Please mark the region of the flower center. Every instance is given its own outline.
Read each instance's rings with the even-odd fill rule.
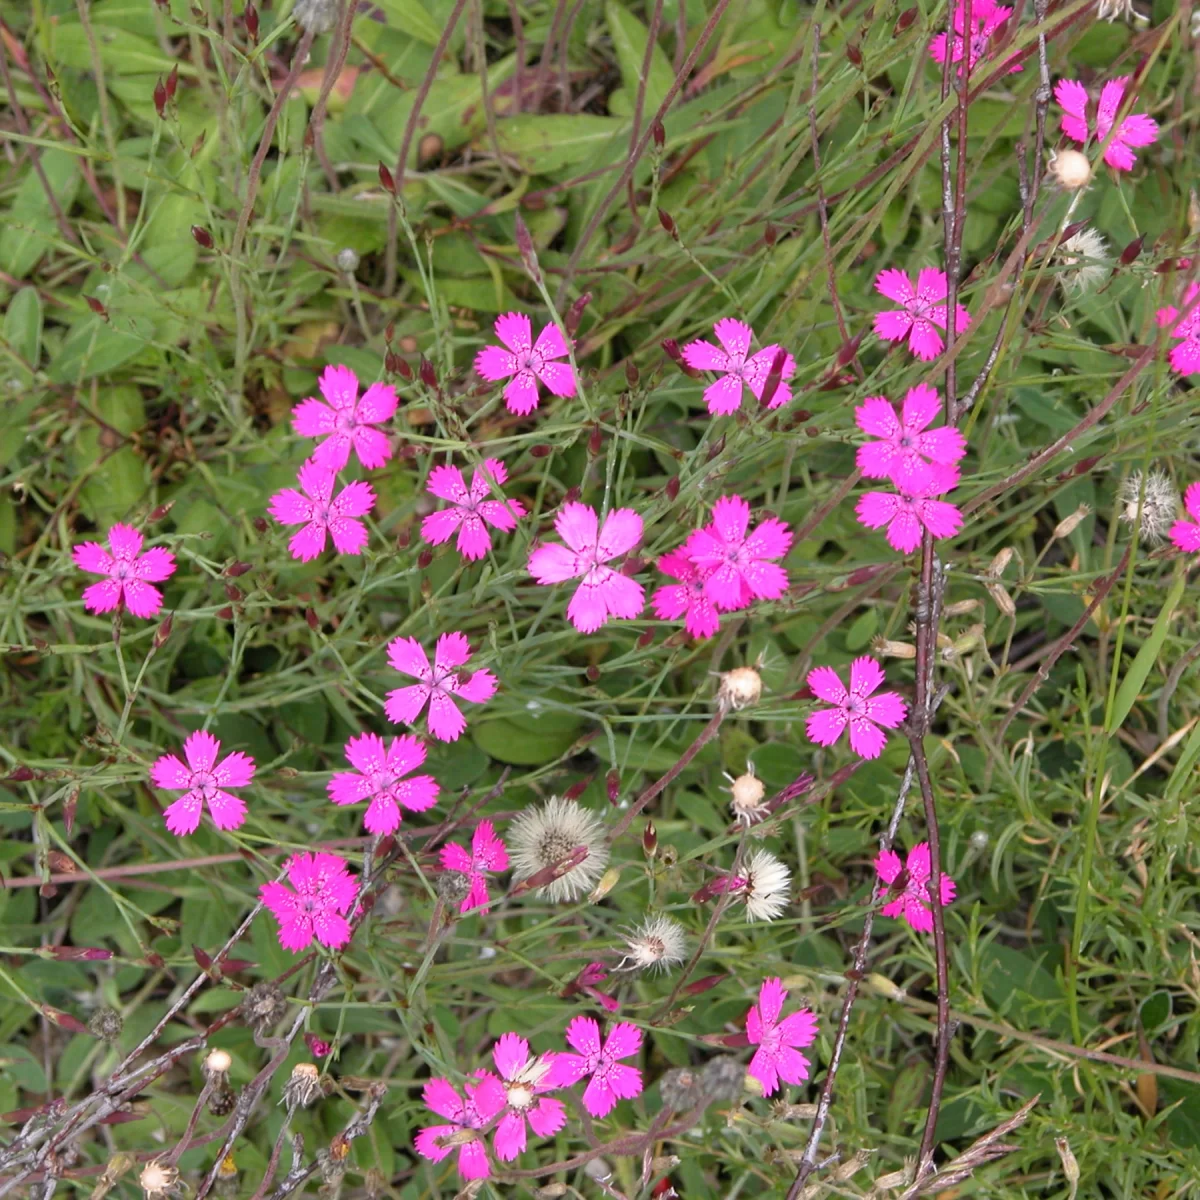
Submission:
[[[335,421],[335,428],[338,433],[351,433],[357,424],[354,414],[348,411],[342,411],[337,414]]]
[[[330,518],[331,508],[327,505],[323,505],[317,507],[316,514],[316,519],[323,523],[328,524]]]
[[[213,773],[206,771],[198,771],[192,775],[192,785],[193,789],[200,791],[205,800],[209,799],[219,789]]]
[[[118,560],[115,566],[114,576],[118,580],[124,580],[130,576],[131,564]]]
[[[538,855],[545,866],[549,866],[567,857],[575,848],[573,842],[559,830],[549,830],[543,836],[538,844]]]
[[[912,438],[906,434],[903,434],[899,440],[899,446],[903,449],[912,449],[914,442]]]
[[[523,1083],[509,1085],[507,1089],[507,1101],[510,1107],[518,1111],[524,1111],[530,1107],[534,1099],[533,1089],[528,1085]]]
[[[852,696],[846,701],[845,710],[849,715],[858,715],[863,712],[863,706],[858,698]]]

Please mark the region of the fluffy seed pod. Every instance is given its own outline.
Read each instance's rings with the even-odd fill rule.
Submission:
[[[747,828],[768,816],[768,811],[764,803],[765,785],[755,774],[753,764],[749,764],[747,772],[731,780],[731,797],[730,806],[734,817],[738,824]]]
[[[720,675],[720,681],[717,693],[717,704],[736,711],[756,704],[761,698],[763,686],[761,677],[756,669],[749,667],[738,667]]]
[[[1077,190],[1084,187],[1091,181],[1092,169],[1088,157],[1079,151],[1070,148],[1051,153],[1048,163],[1048,174],[1059,186],[1067,190]]]

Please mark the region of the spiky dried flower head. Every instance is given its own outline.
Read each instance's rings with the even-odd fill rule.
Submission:
[[[274,1027],[283,1017],[287,1009],[287,1001],[281,989],[274,982],[265,981],[254,984],[242,1006],[243,1017],[249,1025],[260,1031]]]
[[[753,764],[748,764],[747,771],[741,775],[731,780],[731,796],[730,807],[737,823],[748,828],[753,824],[764,819],[768,814],[768,807],[764,804],[765,788],[763,781],[756,776]]]
[[[734,1055],[720,1055],[710,1060],[704,1067],[700,1080],[700,1092],[711,1103],[734,1101],[743,1094],[746,1075],[745,1065]]]
[[[116,1041],[120,1036],[123,1030],[123,1018],[118,1011],[110,1007],[103,1007],[96,1011],[88,1021],[88,1030],[92,1035],[110,1044]]]
[[[283,1102],[290,1113],[299,1108],[307,1108],[321,1093],[320,1073],[316,1065],[308,1062],[300,1062],[294,1068],[283,1090]]]
[[[139,1176],[139,1184],[148,1200],[160,1200],[180,1190],[180,1172],[174,1167],[156,1159],[146,1164]]]
[[[1077,190],[1087,186],[1092,176],[1092,167],[1086,155],[1079,151],[1070,148],[1056,151],[1051,151],[1047,167],[1048,174],[1053,181],[1066,190]]]
[[[452,870],[440,872],[436,877],[435,886],[438,897],[445,903],[449,905],[459,904],[467,895],[471,888],[471,880],[468,874]]]
[[[774,855],[763,848],[753,853],[744,872],[745,882],[743,896],[748,920],[773,920],[783,912],[789,902],[791,877],[788,868]]]
[[[1122,484],[1119,498],[1122,508],[1120,520],[1131,525],[1136,524],[1138,539],[1152,545],[1163,541],[1176,518],[1179,504],[1178,493],[1170,477],[1163,471],[1153,470],[1143,475],[1141,471],[1133,471]]]
[[[1077,231],[1061,243],[1054,257],[1057,263],[1063,268],[1058,275],[1059,288],[1066,294],[1085,294],[1103,282],[1111,267],[1111,258],[1108,245],[1102,234],[1089,227]]]
[[[696,1068],[686,1066],[667,1071],[659,1079],[659,1088],[664,1106],[675,1111],[682,1111],[695,1107],[703,1097],[700,1088],[700,1073]]]
[[[1097,7],[1097,19],[1111,22],[1127,19],[1136,19],[1140,17],[1131,0],[1099,0]]]
[[[737,711],[757,703],[761,697],[763,688],[762,680],[758,671],[751,667],[738,667],[721,674],[716,698],[719,706]]]
[[[603,874],[609,860],[607,833],[603,822],[592,812],[570,799],[551,797],[544,805],[527,808],[512,822],[508,832],[508,845],[515,878],[518,882],[547,871],[569,860],[578,849],[584,852],[580,860],[553,880],[537,888],[537,895],[551,903],[572,901],[592,889]]]
[[[296,24],[303,29],[310,31],[316,36],[330,32],[336,23],[338,14],[338,0],[297,0],[291,12]]]
[[[633,971],[653,970],[666,971],[684,961],[686,954],[687,937],[684,927],[667,916],[657,915],[645,919],[642,924],[623,935],[626,945],[626,953],[617,969]]]

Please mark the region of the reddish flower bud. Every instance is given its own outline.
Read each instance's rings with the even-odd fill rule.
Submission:
[[[898,35],[908,29],[914,22],[919,14],[918,8],[913,7],[903,11],[900,15],[894,27],[894,35]]]
[[[94,947],[51,946],[49,950],[49,956],[59,961],[103,961],[113,958],[113,952],[106,949]]]
[[[243,597],[242,591],[232,584],[226,584],[224,588],[227,597],[230,601],[235,602],[240,601]]]
[[[152,510],[147,519],[147,523],[155,523],[163,519],[171,510],[174,505],[173,500],[157,506]]]
[[[431,362],[422,355],[419,364],[419,373],[422,383],[427,387],[431,389],[437,389],[438,382],[435,370]]]
[[[257,43],[259,32],[259,19],[257,11],[253,3],[247,3],[244,11],[243,18],[247,31],[253,42]]]
[[[586,291],[571,305],[564,319],[564,325],[569,336],[574,337],[578,329],[584,311],[592,299],[592,294]]]
[[[385,328],[385,343],[390,346],[394,338],[395,332],[395,327],[394,322],[390,321]],[[306,1035],[307,1037],[311,1035]]]
[[[176,64],[172,69],[167,78],[166,85],[167,98],[170,100],[174,98],[176,94],[178,82],[178,67]]]
[[[382,187],[388,192],[394,196],[396,192],[395,182],[392,173],[384,163],[380,161],[378,169],[379,180]]]
[[[862,68],[863,63],[863,56],[860,48],[855,42],[848,42],[845,48],[846,58],[856,67]]]
[[[432,562],[433,555],[431,550],[425,548],[419,554],[417,560],[417,566],[419,570],[423,570],[429,567]]]
[[[647,820],[646,824],[643,831],[642,840],[643,851],[646,856],[651,858],[655,856],[658,842],[656,828],[652,820]]]
[[[678,240],[678,233],[676,224],[673,218],[664,209],[660,207],[657,212],[660,223],[664,229],[673,239]]]
[[[257,532],[264,535],[269,529],[269,525],[265,518],[258,516],[253,519],[252,523]]]
[[[717,457],[723,452],[726,442],[726,436],[724,433],[712,445],[706,455],[706,461],[711,461]]]
[[[590,774],[582,780],[578,781],[566,790],[563,794],[565,799],[570,800],[578,800],[593,780],[595,774]]]
[[[107,320],[108,316],[107,310],[103,303],[94,297],[85,295],[84,298],[91,311],[96,314]]]
[[[619,771],[615,768],[611,768],[606,775],[606,792],[609,803],[615,806],[620,796],[621,788],[621,779]]]
[[[208,230],[199,225],[192,225],[190,230],[193,238],[200,247],[210,250],[214,248],[214,241]]]
[[[73,1033],[88,1033],[88,1027],[77,1019],[69,1014],[46,1005],[41,1005],[41,1012],[50,1022]]]
[[[164,119],[168,96],[166,87],[161,77],[159,77],[153,90],[153,100],[157,114],[160,119]]]
[[[385,361],[384,359],[385,372],[392,374],[398,373],[400,365],[402,361],[399,355],[389,349],[385,353]]]
[[[65,828],[68,836],[72,836],[75,821],[80,789],[76,786],[71,791],[64,802],[62,811]]]
[[[1119,256],[1119,264],[1122,266],[1128,266],[1138,258],[1144,246],[1146,235],[1142,234],[1124,248]]]
[[[626,381],[630,388],[636,387],[639,381],[640,374],[636,365],[631,359],[626,359],[624,368]]]
[[[769,247],[774,247],[778,238],[778,234],[776,228],[771,222],[767,222],[765,227],[763,236],[765,244]]]
[[[638,649],[643,649],[648,647],[653,643],[655,636],[655,630],[649,629],[639,636],[636,644]]]
[[[521,216],[518,212],[515,216],[515,233],[516,243],[523,265],[532,278],[536,279],[540,277],[535,248],[531,234]]]
[[[665,131],[661,121],[656,119],[652,124],[651,131],[653,141],[656,147],[661,150],[665,144]]]
[[[312,631],[317,631],[319,627],[319,621],[314,609],[308,606],[305,611],[305,620]]]
[[[580,498],[581,492],[580,487],[574,486],[569,488],[564,497],[564,504],[577,502]]]
[[[224,620],[232,620],[234,616],[233,608],[229,606],[225,606],[218,610],[215,615],[217,619]]]
[[[599,425],[594,425],[589,433],[588,444],[588,453],[594,457],[598,455],[602,447],[602,431]]]
[[[401,530],[397,536],[397,545],[399,549],[406,549],[411,543],[411,531],[407,528]]]
[[[553,446],[546,444],[536,444],[530,448],[529,452],[532,458],[539,459],[547,457],[553,453]]]
[[[162,647],[170,637],[173,624],[173,614],[168,614],[166,618],[162,621],[156,630],[153,639],[153,645],[156,650]]]
[[[26,782],[31,781],[36,777],[33,769],[25,765],[19,765],[6,777],[5,782],[11,783]]]
[[[722,974],[717,974],[704,977],[689,984],[683,990],[683,994],[692,995],[700,994],[715,987],[726,980],[729,976]]]
[[[768,407],[774,398],[782,380],[782,375],[788,356],[786,351],[781,347],[776,350],[770,370],[764,382],[761,400],[761,406]]]
[[[677,498],[680,488],[680,477],[677,475],[669,478],[665,486],[665,491],[668,498],[672,502]]]
[[[595,683],[600,679],[601,673],[599,668],[595,664],[591,664],[586,668],[585,675],[589,682]]]
[[[400,359],[396,369],[399,375],[407,381],[411,381],[413,377],[412,369],[405,359]]]
[[[692,378],[699,378],[699,372],[686,364],[676,339],[664,339],[661,343],[662,348],[667,355],[679,368],[684,374]]]
[[[232,578],[237,578],[251,570],[251,564],[239,561],[236,561],[224,570],[223,574]]]
[[[848,340],[840,347],[836,357],[836,365],[840,368],[848,366],[856,357],[866,330],[866,326],[856,336]]]

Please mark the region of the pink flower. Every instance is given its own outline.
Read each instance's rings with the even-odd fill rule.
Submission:
[[[565,1053],[558,1056],[556,1072],[563,1086],[591,1075],[582,1097],[585,1108],[593,1117],[604,1117],[623,1099],[632,1099],[643,1091],[641,1071],[617,1061],[637,1054],[641,1047],[642,1033],[636,1026],[622,1022],[612,1026],[602,1046],[599,1025],[593,1018],[580,1016],[573,1019],[566,1028],[566,1041],[578,1054]]]
[[[497,318],[494,325],[496,335],[507,349],[492,345],[480,349],[474,360],[475,371],[487,382],[513,377],[504,390],[507,409],[518,415],[525,415],[535,410],[539,402],[538,379],[554,396],[571,397],[577,392],[574,373],[571,365],[552,361],[568,356],[568,348],[558,327],[553,324],[545,326],[533,344],[530,318],[523,314],[511,312]]]
[[[370,511],[376,501],[371,485],[364,482],[351,482],[334,498],[335,471],[310,458],[299,469],[297,478],[301,491],[289,488],[281,490],[271,497],[268,512],[281,524],[305,523],[289,540],[289,551],[296,560],[311,561],[324,551],[328,532],[338,553],[358,555],[367,544],[368,534],[365,525],[357,519]]]
[[[333,1046],[330,1042],[326,1041],[311,1033],[304,1034],[304,1040],[309,1049],[311,1054],[316,1058],[324,1058],[329,1056],[332,1052]]]
[[[485,819],[480,822],[473,833],[470,852],[456,843],[450,843],[442,847],[440,855],[442,868],[468,875],[470,887],[459,908],[461,914],[475,908],[481,908],[486,911],[490,902],[487,885],[486,873],[506,871],[510,865],[504,841],[496,835],[491,821]]]
[[[710,572],[699,570],[682,550],[678,549],[661,556],[658,561],[658,569],[668,576],[681,582],[661,587],[654,593],[651,602],[657,617],[664,620],[674,620],[684,616],[686,632],[697,638],[710,638],[717,632],[719,627],[719,615],[705,591],[705,581]]]
[[[83,593],[83,604],[89,612],[104,613],[117,609],[123,602],[131,614],[138,617],[152,617],[161,609],[162,594],[149,584],[167,580],[177,569],[173,553],[161,548],[152,548],[142,553],[143,535],[133,527],[117,523],[108,530],[108,542],[111,553],[97,542],[84,542],[73,548],[72,555],[75,563],[82,571],[108,576],[102,581],[88,586]]]
[[[835,707],[815,711],[807,718],[806,731],[809,739],[821,746],[833,746],[848,724],[851,750],[869,760],[879,757],[886,743],[886,736],[880,727],[894,729],[901,724],[907,714],[907,706],[899,694],[892,692],[873,695],[886,677],[877,660],[864,656],[853,661],[850,668],[850,686],[848,691],[831,667],[815,667],[807,677],[807,684],[816,696]]]
[[[895,899],[882,907],[881,914],[890,917],[902,917],[916,932],[930,932],[933,928],[929,885],[931,870],[929,842],[921,842],[911,848],[903,868],[906,875],[903,892]],[[876,858],[875,865],[880,880],[889,886],[901,876],[902,868],[900,857],[892,850],[883,850]],[[956,890],[954,881],[943,872],[940,877],[941,902],[944,907],[954,899]]]
[[[470,489],[466,487],[461,470],[451,466],[434,467],[429,476],[426,489],[437,497],[451,502],[451,507],[427,515],[422,522],[421,535],[434,546],[444,544],[458,530],[457,549],[464,558],[472,560],[482,559],[491,548],[491,537],[487,525],[509,533],[516,528],[516,522],[526,511],[520,500],[495,500],[492,495],[507,479],[506,467],[498,459],[487,459],[474,472]]]
[[[1177,321],[1180,310],[1174,306],[1165,307],[1156,311],[1156,323],[1162,328],[1173,326],[1169,335],[1182,340],[1170,350],[1169,360],[1173,369],[1183,375],[1200,372],[1200,304],[1185,317]],[[1194,282],[1188,285],[1183,298],[1183,304],[1185,308],[1200,295],[1200,283]]]
[[[1200,552],[1200,482],[1194,482],[1186,488],[1183,500],[1184,506],[1191,520],[1183,519],[1176,521],[1170,528],[1168,536],[1179,550],[1191,553]]]
[[[967,67],[968,73],[973,72],[980,59],[988,57],[989,43],[996,34],[1003,34],[1003,27],[1012,14],[1012,8],[997,4],[992,0],[973,0],[971,11],[972,30],[970,35]],[[963,57],[966,14],[964,0],[958,0],[954,14],[954,27],[955,33],[951,62],[961,64]],[[930,56],[939,64],[944,64],[946,51],[946,35],[944,31],[932,39],[929,48]],[[1021,68],[1017,63],[1008,66],[1008,73],[1020,72]],[[960,64],[957,74],[962,76],[962,68]]]
[[[336,773],[327,784],[328,795],[335,805],[346,806],[370,799],[364,818],[364,826],[369,833],[379,835],[393,834],[401,822],[401,808],[416,812],[427,810],[435,804],[439,789],[431,775],[420,775],[407,779],[401,778],[423,764],[426,757],[426,747],[415,737],[406,734],[394,737],[389,748],[376,734],[365,733],[347,740],[344,749],[346,758],[356,771]]]
[[[428,731],[440,741],[456,741],[466,727],[466,719],[451,697],[457,695],[471,703],[485,703],[493,696],[498,686],[496,678],[488,669],[481,668],[472,673],[460,670],[470,658],[471,650],[465,633],[455,632],[438,636],[432,668],[426,653],[415,638],[397,638],[388,645],[388,660],[397,671],[421,680],[418,684],[394,690],[388,694],[385,705],[386,716],[395,723],[412,725],[428,702]]]
[[[947,296],[948,284],[945,273],[932,267],[919,270],[915,289],[907,274],[891,267],[882,271],[876,276],[875,287],[879,293],[901,305],[901,311],[886,311],[877,313],[874,319],[874,330],[879,337],[888,341],[902,341],[907,335],[911,352],[921,360],[932,360],[943,350],[944,342],[936,328],[947,329],[947,305],[943,302]],[[961,335],[970,323],[970,317],[963,305],[956,305],[955,336]]]
[[[1122,122],[1104,154],[1104,161],[1116,171],[1129,171],[1136,163],[1131,148],[1149,145],[1158,139],[1158,124],[1146,114],[1130,114]],[[1061,127],[1064,134],[1077,143],[1086,144],[1091,136],[1087,115],[1088,91],[1079,81],[1063,79],[1055,85],[1055,99],[1064,111]],[[1096,140],[1101,142],[1108,136],[1131,76],[1122,76],[1103,84],[1096,112]]]
[[[860,497],[856,509],[858,521],[869,529],[887,528],[886,536],[890,546],[903,553],[910,553],[920,544],[922,528],[929,531],[935,540],[949,537],[959,532],[963,523],[961,512],[953,504],[933,498],[955,487],[959,475],[956,468],[937,467],[931,483],[910,492],[888,493],[873,491],[865,493]]]
[[[564,505],[555,520],[555,529],[566,545],[541,545],[529,557],[528,568],[538,584],[548,585],[579,577],[581,581],[567,607],[567,617],[580,632],[591,633],[602,627],[611,618],[636,619],[645,604],[642,585],[603,564],[633,549],[643,536],[642,519],[632,509],[624,508],[608,512],[601,528],[596,511],[583,503],[572,502]]]
[[[899,420],[891,403],[885,397],[868,397],[856,410],[856,423],[865,434],[882,440],[867,442],[858,448],[856,464],[865,477],[878,479],[889,478],[901,492],[907,492],[933,483],[935,473],[930,470],[930,463],[951,467],[966,455],[966,441],[954,426],[945,426],[932,430],[925,429],[937,416],[941,407],[937,391],[927,384],[919,384],[907,391]]]
[[[174,755],[162,755],[152,765],[149,773],[156,787],[172,790],[184,789],[186,793],[166,808],[164,814],[167,830],[178,836],[192,834],[198,827],[206,803],[217,829],[234,830],[244,823],[248,808],[242,800],[223,789],[247,786],[254,777],[255,765],[251,756],[234,751],[217,763],[220,741],[208,732],[195,731],[184,740],[183,751],[187,765]]]
[[[364,467],[369,469],[383,466],[391,458],[392,450],[386,434],[371,427],[390,420],[398,405],[398,398],[392,386],[381,382],[370,385],[360,400],[358,396],[359,381],[354,371],[346,366],[328,365],[322,375],[318,386],[327,403],[310,396],[292,410],[292,424],[296,433],[304,437],[325,438],[315,449],[313,460],[323,467],[335,471],[345,466],[353,449]]]
[[[457,1145],[459,1174],[467,1181],[489,1177],[490,1168],[482,1136],[467,1137],[468,1132],[486,1127],[506,1106],[505,1088],[499,1079],[487,1072],[478,1072],[476,1078],[467,1080],[464,1086],[466,1098],[461,1097],[447,1079],[433,1078],[426,1082],[423,1095],[426,1106],[450,1123],[420,1129],[414,1140],[414,1146],[421,1156],[433,1161],[443,1161]]]
[[[351,936],[350,926],[344,915],[355,901],[356,883],[342,858],[325,852],[303,852],[292,856],[287,865],[287,874],[294,891],[277,881],[265,883],[260,888],[261,901],[274,915],[279,923],[280,945],[293,952],[303,949],[315,940],[333,950],[348,943]]]
[[[762,1084],[764,1096],[770,1096],[779,1090],[780,1082],[795,1085],[805,1082],[810,1076],[810,1061],[796,1048],[809,1046],[815,1039],[818,1031],[818,1020],[808,1008],[802,1009],[778,1020],[787,993],[779,977],[765,979],[760,988],[758,1003],[751,1006],[746,1015],[746,1031],[749,1042],[758,1046],[747,1071]]]
[[[720,497],[714,504],[711,524],[692,533],[683,547],[685,555],[704,576],[704,592],[717,609],[729,611],[745,607],[755,598],[774,599],[783,595],[789,585],[785,569],[771,561],[785,556],[791,544],[793,534],[785,523],[773,517],[763,520],[747,535],[751,505],[738,495]]]
[[[503,1082],[508,1110],[496,1126],[493,1143],[497,1157],[504,1162],[514,1160],[526,1147],[526,1121],[537,1137],[548,1137],[559,1131],[566,1124],[566,1111],[559,1100],[543,1097],[541,1093],[562,1086],[555,1068],[555,1056],[541,1056],[531,1060],[529,1042],[514,1033],[504,1033],[493,1046],[493,1060]]]
[[[743,385],[749,388],[757,399],[762,399],[765,384],[780,346],[773,344],[747,358],[753,333],[749,326],[731,318],[722,318],[714,324],[714,331],[723,349],[702,340],[690,342],[682,348],[683,359],[690,368],[718,373],[721,377],[707,387],[704,394],[709,412],[714,415],[730,414],[740,408],[744,397]],[[768,409],[776,409],[788,403],[793,396],[785,381],[794,376],[796,363],[789,353],[785,360],[780,381],[768,403]]]

